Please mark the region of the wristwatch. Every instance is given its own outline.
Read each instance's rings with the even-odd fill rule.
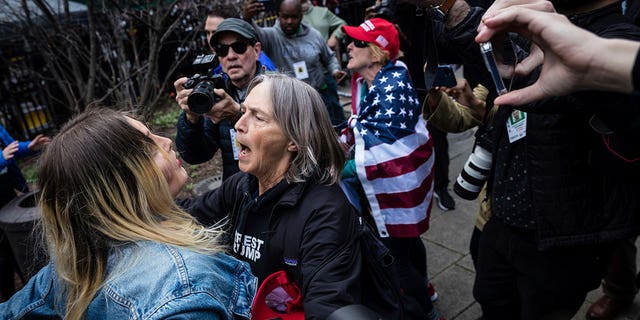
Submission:
[[[448,12],[452,7],[456,1],[457,0],[444,0],[440,5],[435,7],[434,9],[443,16],[446,16]]]

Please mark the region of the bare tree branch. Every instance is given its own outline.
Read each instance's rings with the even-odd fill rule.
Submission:
[[[162,97],[169,92],[179,66],[188,56],[183,48],[194,48],[195,32],[186,32],[199,24],[204,17],[198,17],[197,9],[205,0],[152,1],[148,0],[127,1],[105,0],[86,0],[86,13],[72,12],[68,0],[62,0],[62,9],[52,8],[45,0],[21,1],[21,8],[4,6],[2,14],[13,16],[17,25],[23,26],[23,44],[34,50],[31,59],[36,59],[45,65],[32,66],[30,70],[52,88],[53,100],[72,113],[80,112],[89,104],[95,103],[122,108],[139,108],[145,117],[149,117]],[[192,24],[189,28],[184,24]]]

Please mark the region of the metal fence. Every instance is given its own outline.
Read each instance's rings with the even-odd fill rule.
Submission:
[[[28,62],[25,54],[17,54],[5,57],[12,61],[11,67],[2,70],[3,76],[0,92],[0,119],[3,125],[14,139],[23,140],[29,140],[41,133],[47,133],[53,130],[55,127],[51,110],[51,103],[47,90],[39,82],[37,77],[29,73],[29,69],[24,65]]]

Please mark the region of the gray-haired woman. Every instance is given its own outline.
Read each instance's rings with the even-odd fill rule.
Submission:
[[[310,86],[302,81],[279,74],[269,74],[256,77],[248,88],[248,95],[242,107],[243,114],[236,124],[240,172],[225,181],[220,188],[194,199],[180,202],[183,206],[203,223],[209,225],[228,219],[228,243],[237,257],[248,262],[261,283],[271,274],[282,269],[301,289],[305,319],[326,319],[329,314],[343,306],[359,303],[360,271],[361,256],[359,250],[345,250],[329,262],[326,258],[346,245],[357,230],[357,216],[341,190],[338,183],[345,158],[320,95]],[[301,238],[293,239],[293,234],[302,234]],[[288,231],[302,228],[302,233]]]

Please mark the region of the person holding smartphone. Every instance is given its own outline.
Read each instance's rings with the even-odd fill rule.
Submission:
[[[536,101],[516,107],[501,104],[493,118],[494,129],[490,146],[493,161],[488,179],[487,196],[491,204],[491,215],[479,236],[474,296],[481,305],[484,319],[520,319],[571,318],[583,303],[586,293],[598,287],[612,253],[619,243],[638,233],[640,220],[636,214],[640,208],[640,199],[632,195],[640,193],[640,163],[636,160],[640,152],[635,141],[640,131],[638,126],[640,115],[635,98],[629,95],[591,91],[584,91]],[[602,37],[640,41],[640,30],[623,17],[619,1],[598,0],[590,1],[498,1],[485,12],[493,14],[516,4],[548,7],[552,4],[577,26]],[[445,30],[440,40],[454,46],[465,63],[484,65],[476,39],[478,25],[486,10],[469,6],[465,1],[456,0],[444,18]],[[546,64],[528,76],[516,77],[511,84],[515,90],[547,77]],[[519,127],[512,126],[517,118],[513,113],[518,113]],[[436,1],[415,1],[422,5]]]

